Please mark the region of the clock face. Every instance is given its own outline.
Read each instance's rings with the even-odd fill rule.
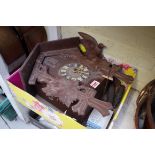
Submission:
[[[82,81],[88,78],[90,74],[90,73],[87,67],[82,64],[76,63],[69,63],[71,64],[67,64],[63,66],[59,69],[59,75],[64,77],[68,80],[77,81]]]

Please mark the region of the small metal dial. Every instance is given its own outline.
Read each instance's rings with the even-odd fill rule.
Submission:
[[[59,73],[60,75],[65,77],[66,79],[74,81],[82,81],[88,78],[90,74],[88,68],[85,66],[81,64],[75,63],[70,63],[72,64],[67,64],[60,68]]]

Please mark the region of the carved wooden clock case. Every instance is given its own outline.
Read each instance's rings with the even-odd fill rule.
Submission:
[[[102,43],[98,44],[96,40],[92,37],[84,33],[80,33],[83,39],[81,39],[78,37],[66,39],[58,40],[50,42],[45,42],[37,45],[33,50],[28,58],[24,64],[21,68],[20,73],[24,83],[25,83],[25,89],[29,92],[33,94],[34,92],[51,103],[53,105],[73,118],[74,118],[80,123],[84,124],[89,116],[94,107],[96,109],[104,116],[109,115],[109,110],[113,109],[112,103],[105,101],[101,99],[105,92],[109,84],[111,79],[114,81],[114,79],[120,79],[130,84],[133,80],[133,78],[122,73],[120,67],[112,64],[108,62],[102,54],[103,48],[105,47]],[[80,51],[79,45],[83,45],[86,49],[85,53]]]

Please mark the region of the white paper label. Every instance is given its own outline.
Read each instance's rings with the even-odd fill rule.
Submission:
[[[94,88],[98,88],[97,87],[100,83],[99,82],[94,80],[90,85],[91,86]]]

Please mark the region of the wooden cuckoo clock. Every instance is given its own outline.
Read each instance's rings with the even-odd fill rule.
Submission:
[[[109,110],[112,110],[112,105],[110,102],[106,102],[96,98],[97,88],[100,83],[106,79],[116,77],[123,80],[128,83],[130,83],[133,81],[132,77],[126,75],[120,72],[120,66],[113,65],[106,60],[102,54],[103,48],[106,47],[102,44],[98,44],[96,40],[90,36],[84,33],[79,33],[83,38],[80,43],[86,48],[86,52],[81,52],[81,50],[77,47],[65,49],[54,50],[43,52],[41,52],[36,60],[33,70],[29,79],[29,85],[35,85],[36,88],[41,96],[47,99],[52,104],[70,116],[74,117],[78,122],[80,119],[80,122],[84,121],[84,117],[86,119],[94,107],[96,109],[104,116],[109,115]]]

